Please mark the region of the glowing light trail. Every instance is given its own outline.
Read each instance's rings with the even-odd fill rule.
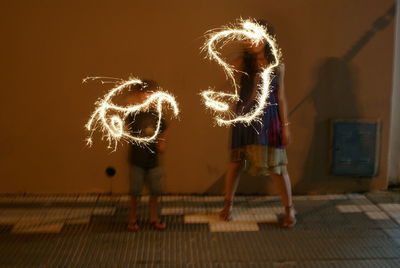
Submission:
[[[140,104],[127,106],[123,107],[116,105],[112,102],[112,98],[119,94],[125,89],[129,89],[131,86],[138,85],[146,88],[146,84],[137,78],[132,78],[126,81],[121,79],[106,77],[88,77],[83,80],[83,84],[89,80],[99,80],[103,83],[112,83],[116,86],[110,90],[104,97],[96,102],[96,108],[85,126],[90,133],[86,143],[90,146],[92,143],[92,136],[95,130],[100,126],[105,138],[108,140],[110,149],[113,141],[115,143],[114,150],[116,150],[118,141],[123,140],[141,145],[145,145],[154,141],[160,132],[162,116],[162,110],[164,103],[169,104],[175,118],[179,113],[178,105],[173,96],[167,92],[161,91],[152,92],[144,102]],[[158,114],[158,119],[156,128],[153,134],[149,136],[133,136],[125,126],[124,121],[129,114],[136,114],[143,111],[148,111],[152,106],[154,105]],[[111,112],[115,113],[111,117],[107,115]]]
[[[228,79],[231,79],[234,89],[234,94],[221,92],[217,92],[211,89],[201,92],[206,107],[216,112],[228,112],[229,108],[229,104],[222,100],[228,98],[234,100],[239,101],[238,86],[234,76],[234,72],[242,72],[227,63],[221,58],[221,54],[217,50],[217,45],[221,42],[220,48],[230,42],[235,40],[242,41],[246,40],[250,41],[252,46],[256,46],[263,42],[270,47],[275,60],[266,68],[262,69],[260,74],[261,78],[261,83],[255,98],[257,104],[247,113],[243,115],[237,115],[232,119],[225,119],[218,115],[214,118],[219,125],[226,125],[238,123],[243,123],[248,125],[255,120],[259,120],[263,113],[263,110],[266,105],[272,105],[266,101],[270,94],[270,85],[272,78],[273,71],[280,63],[280,52],[278,48],[274,37],[268,34],[267,29],[263,26],[252,20],[244,20],[240,19],[237,26],[223,27],[222,29],[210,31],[207,36],[208,37],[202,49],[206,51],[209,59],[217,62],[223,69]]]

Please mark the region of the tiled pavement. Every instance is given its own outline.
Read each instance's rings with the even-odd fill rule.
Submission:
[[[292,229],[281,229],[278,224],[282,207],[277,197],[248,196],[238,196],[235,201],[233,222],[220,222],[217,214],[223,203],[222,196],[164,196],[161,214],[168,227],[165,231],[152,231],[146,223],[148,197],[143,197],[139,213],[142,217],[140,232],[126,232],[129,196],[85,195],[0,195],[0,267],[87,267],[283,267],[400,267],[400,192],[378,192],[376,193],[314,196],[296,196],[294,201],[298,214],[298,225]]]

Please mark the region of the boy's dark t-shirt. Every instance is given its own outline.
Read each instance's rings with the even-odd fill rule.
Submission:
[[[157,113],[150,111],[146,112],[141,112],[135,115],[130,114],[127,118],[127,124],[132,136],[147,137],[152,136],[157,127],[158,119]],[[148,169],[158,166],[158,162],[157,139],[156,141],[146,145],[147,146],[140,146],[136,144],[132,144],[130,149],[129,158],[129,162],[133,165]],[[166,124],[164,119],[162,118],[160,128],[160,133],[164,132],[166,128]]]

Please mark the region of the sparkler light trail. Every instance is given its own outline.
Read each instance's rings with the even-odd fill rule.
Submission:
[[[269,46],[274,57],[274,62],[271,62],[267,68],[262,68],[260,75],[262,80],[255,98],[256,104],[249,112],[243,115],[236,115],[236,117],[231,119],[225,119],[217,114],[215,120],[220,125],[228,125],[238,123],[243,123],[248,125],[255,120],[259,120],[263,113],[264,107],[272,104],[267,102],[270,92],[270,84],[272,79],[273,71],[280,63],[280,51],[278,48],[274,37],[270,35],[265,27],[250,19],[246,20],[240,19],[236,25],[225,27],[221,29],[209,31],[207,35],[207,39],[202,49],[206,51],[208,58],[217,62],[223,69],[228,79],[232,81],[234,93],[229,93],[219,92],[209,89],[201,93],[206,107],[216,112],[229,112],[229,104],[223,99],[229,99],[239,101],[238,86],[234,76],[234,72],[241,72],[226,62],[221,57],[221,53],[216,50],[221,48],[228,43],[235,40],[242,41],[250,41],[251,45],[257,46],[264,42],[266,46]],[[216,45],[221,44],[220,47]]]
[[[110,90],[104,97],[96,102],[96,108],[85,126],[90,133],[87,139],[87,143],[90,147],[92,143],[92,136],[95,130],[100,126],[103,136],[109,141],[109,149],[114,141],[114,151],[116,150],[118,141],[123,140],[141,145],[147,145],[147,144],[155,141],[160,131],[162,116],[162,110],[164,103],[167,103],[171,109],[174,117],[177,117],[179,113],[178,105],[174,97],[170,94],[161,90],[154,92],[152,92],[144,102],[140,104],[127,106],[123,107],[116,105],[112,102],[112,98],[121,93],[124,89],[128,89],[132,86],[138,85],[143,88],[147,86],[147,84],[136,78],[130,78],[129,80],[125,81],[121,79],[106,77],[88,77],[83,80],[84,83],[90,80],[100,80],[103,84],[108,83],[115,84],[115,87]],[[151,136],[132,136],[124,123],[126,117],[130,114],[136,114],[143,111],[147,111],[154,106],[158,114],[158,119],[156,128],[154,132]],[[108,115],[112,112],[112,116]]]

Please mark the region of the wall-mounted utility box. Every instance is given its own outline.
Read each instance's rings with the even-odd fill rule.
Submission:
[[[380,124],[380,120],[332,120],[331,129],[331,171],[332,175],[343,176],[372,177],[377,174],[378,166],[378,161]]]

